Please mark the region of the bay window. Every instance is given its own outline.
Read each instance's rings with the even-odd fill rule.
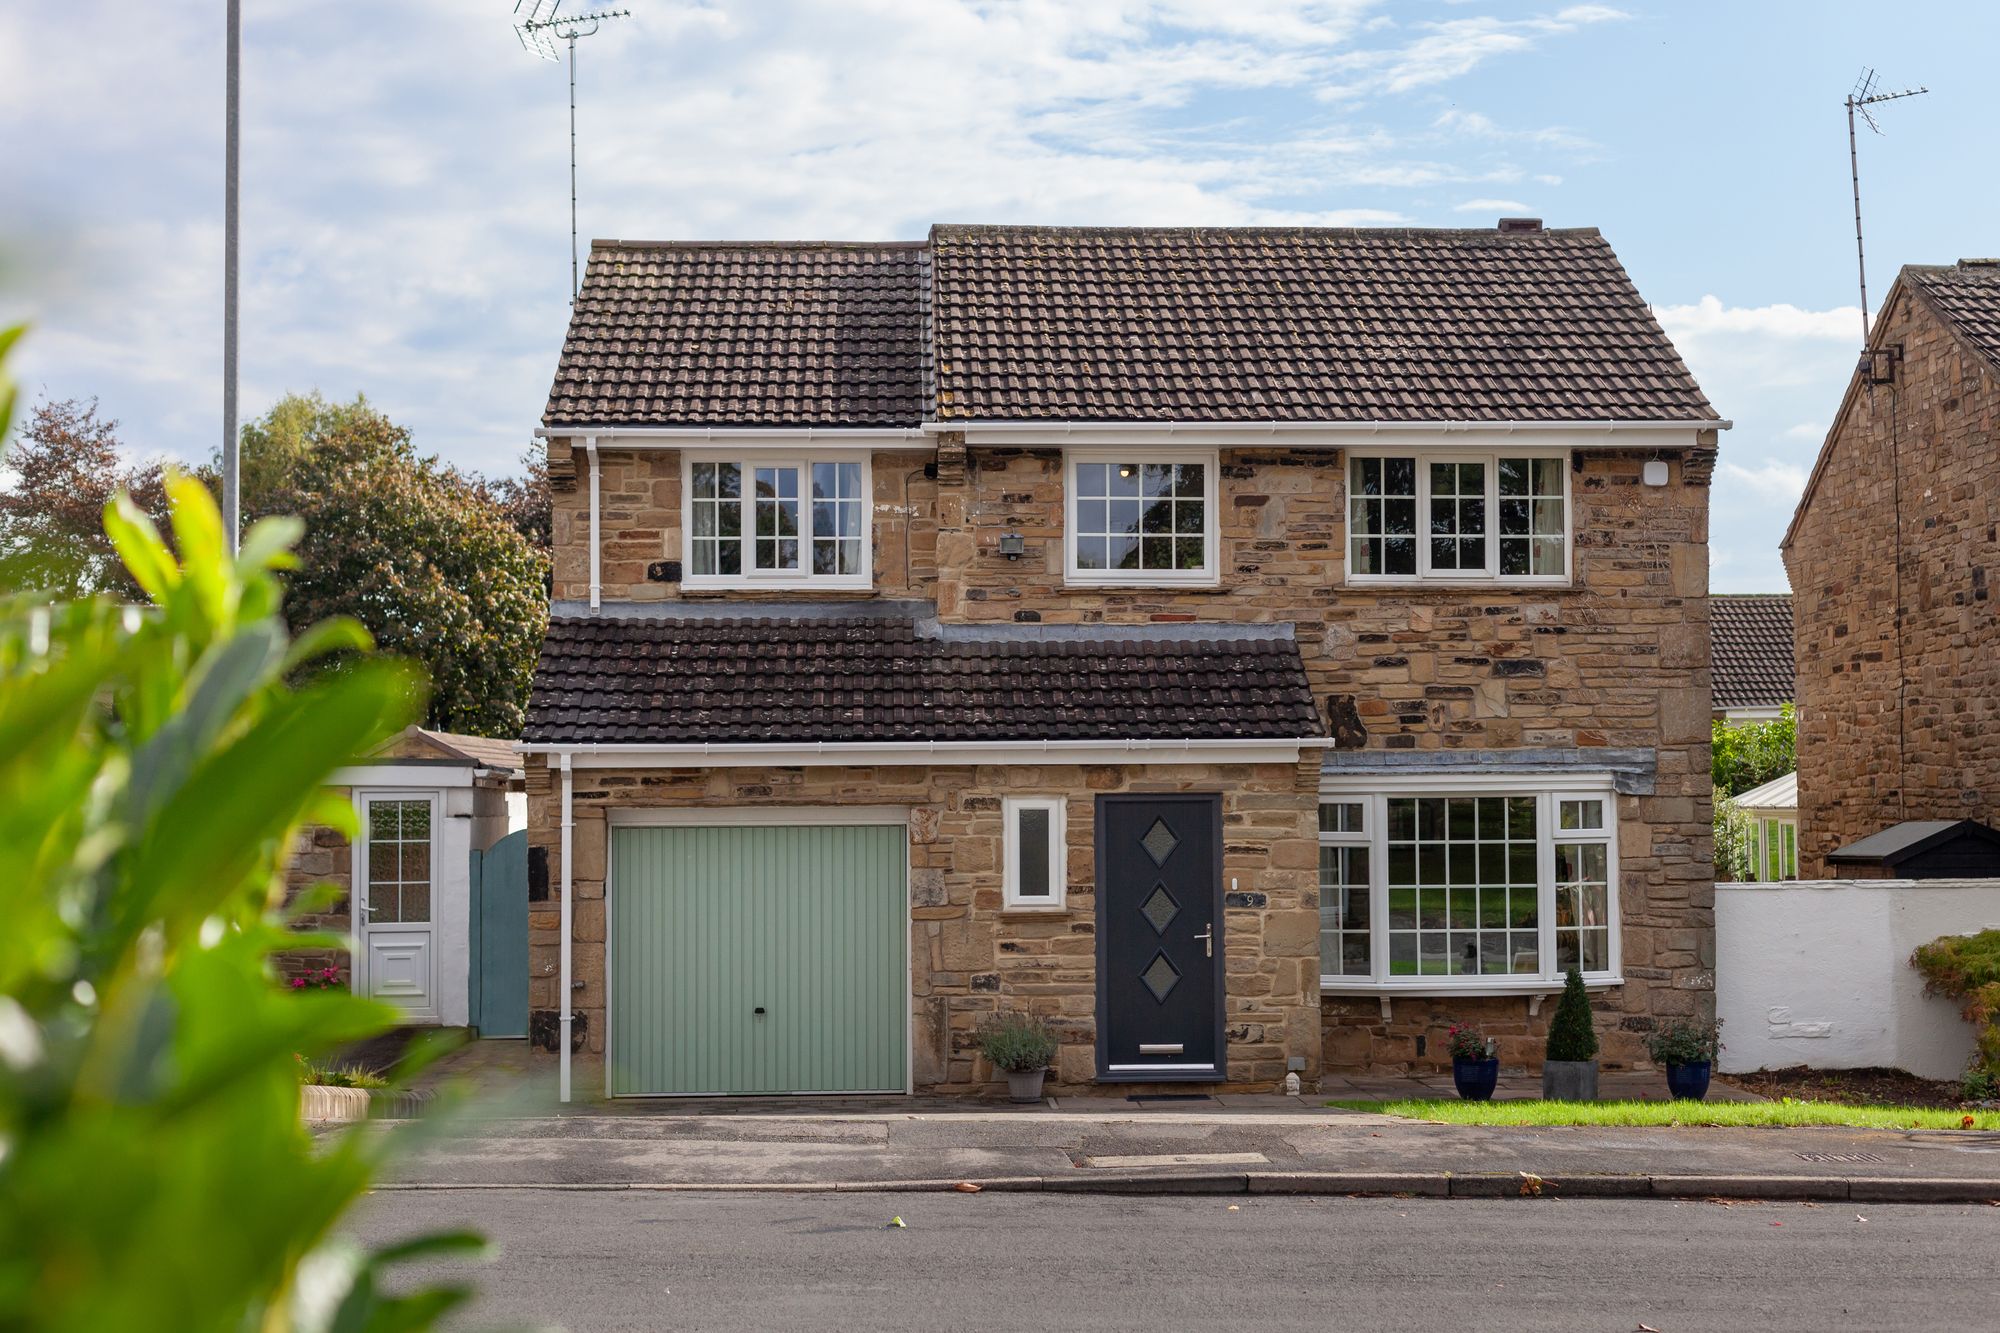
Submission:
[[[1213,584],[1217,578],[1215,495],[1219,478],[1215,451],[1072,450],[1067,458],[1066,580],[1073,583],[1128,584],[1142,583]]]
[[[1350,582],[1443,581],[1563,582],[1569,578],[1569,471],[1564,451],[1456,450],[1431,452],[1349,452],[1347,576]]]
[[[1442,786],[1432,779],[1324,792],[1320,812],[1321,973],[1323,987],[1336,991],[1541,990],[1557,983],[1571,965],[1600,982],[1617,977],[1615,797],[1608,787],[1539,788],[1531,781],[1490,781],[1490,785]]]
[[[691,451],[686,457],[684,481],[685,587],[871,587],[869,515],[870,478],[868,461],[849,456],[776,460],[730,458]]]

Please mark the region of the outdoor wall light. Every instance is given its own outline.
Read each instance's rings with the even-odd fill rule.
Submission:
[[[1017,560],[1024,554],[1025,548],[1024,538],[1018,533],[1006,533],[999,536],[998,551],[1010,560]]]
[[[1643,469],[1643,481],[1646,486],[1658,487],[1667,485],[1669,477],[1669,467],[1666,461],[1657,459],[1645,462]]]

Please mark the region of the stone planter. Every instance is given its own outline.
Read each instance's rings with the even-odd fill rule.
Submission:
[[[305,1084],[300,1087],[300,1116],[308,1123],[358,1122],[369,1118],[373,1099],[367,1089]]]
[[[1563,1061],[1547,1060],[1544,1065],[1542,1077],[1542,1096],[1544,1100],[1579,1101],[1595,1101],[1598,1096],[1598,1065],[1596,1061]]]
[[[1489,1101],[1497,1085],[1499,1061],[1496,1057],[1479,1060],[1455,1059],[1452,1067],[1456,1090],[1462,1099],[1470,1101]]]
[[[1677,1100],[1703,1100],[1709,1087],[1712,1073],[1712,1062],[1700,1062],[1665,1065],[1665,1072],[1671,1096]]]
[[[1010,1102],[1025,1104],[1036,1103],[1042,1101],[1042,1091],[1047,1068],[1030,1070],[1005,1070],[1009,1089]]]
[[[425,1090],[395,1089],[372,1090],[311,1084],[300,1087],[300,1117],[307,1124],[347,1123],[379,1118],[394,1119],[413,1118],[423,1113],[434,1098],[434,1093]]]

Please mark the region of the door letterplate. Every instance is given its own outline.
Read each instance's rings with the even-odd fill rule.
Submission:
[[[1139,1047],[1139,1054],[1144,1055],[1178,1055],[1183,1053],[1184,1048],[1183,1043],[1142,1043]]]

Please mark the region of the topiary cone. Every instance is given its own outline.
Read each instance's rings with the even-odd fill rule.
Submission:
[[[1594,1029],[1588,996],[1579,970],[1571,966],[1566,975],[1564,990],[1550,1025],[1545,1048],[1545,1059],[1552,1061],[1582,1062],[1596,1059],[1598,1042]]]

